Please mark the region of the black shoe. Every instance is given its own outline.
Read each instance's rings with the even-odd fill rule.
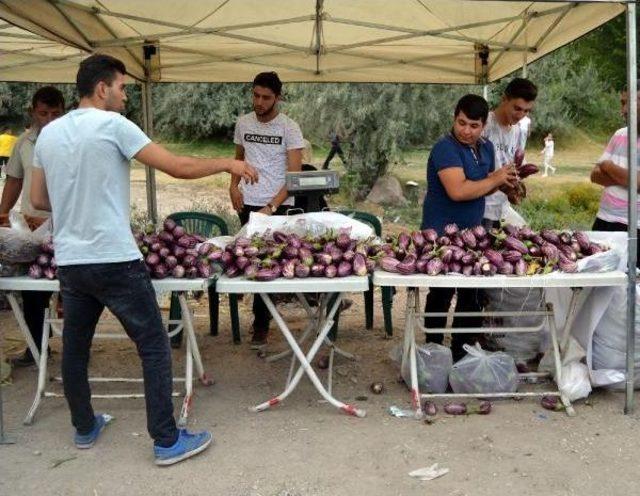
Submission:
[[[17,357],[13,358],[11,361],[12,366],[18,368],[28,367],[37,364],[30,350],[26,349],[22,354]]]
[[[251,349],[259,349],[266,345],[268,336],[269,330],[264,330],[254,329],[250,345]]]
[[[21,355],[10,360],[13,367],[18,368],[28,367],[37,364],[30,350],[26,349]],[[51,360],[51,350],[49,347],[48,354],[48,360]]]

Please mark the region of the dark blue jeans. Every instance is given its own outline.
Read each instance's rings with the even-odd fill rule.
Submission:
[[[162,323],[160,312],[150,278],[143,262],[137,259],[131,262],[66,266],[59,267],[58,272],[62,293],[64,317],[62,374],[65,394],[71,413],[72,423],[81,435],[92,431],[95,416],[91,403],[91,393],[88,377],[88,365],[92,341],[97,323],[104,308],[108,308],[119,320],[128,335],[135,343],[142,362],[148,431],[157,446],[169,447],[176,442],[178,434],[173,414],[171,355],[168,337]]]

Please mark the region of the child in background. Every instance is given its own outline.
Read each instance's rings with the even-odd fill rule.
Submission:
[[[541,152],[543,155],[543,160],[544,172],[542,177],[548,177],[548,170],[551,169],[553,175],[557,169],[551,165],[551,161],[554,155],[554,144],[553,137],[550,132],[544,139],[545,144],[544,148]]]

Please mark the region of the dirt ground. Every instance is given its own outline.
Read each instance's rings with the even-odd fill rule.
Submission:
[[[228,309],[223,303],[220,319],[220,336],[209,337],[206,298],[194,304],[199,345],[206,369],[217,381],[212,387],[196,386],[190,429],[212,428],[216,440],[211,449],[193,459],[170,468],[157,468],[152,462],[151,442],[146,432],[143,400],[94,400],[96,410],[111,413],[115,419],[92,450],[79,451],[72,446],[72,429],[64,399],[45,399],[31,427],[21,423],[34,397],[37,373],[35,367],[14,371],[11,384],[3,388],[5,428],[17,441],[16,445],[0,446],[0,495],[227,495],[231,496],[408,495],[474,496],[479,495],[634,495],[640,493],[637,471],[640,448],[637,415],[623,416],[623,394],[597,390],[587,402],[578,402],[576,418],[543,410],[535,400],[495,402],[492,415],[452,417],[439,413],[433,424],[390,416],[389,406],[409,407],[409,397],[387,352],[402,338],[404,293],[398,292],[394,306],[394,337],[385,339],[379,293],[377,297],[374,330],[365,330],[361,296],[353,294],[354,305],[342,315],[338,345],[358,356],[356,363],[338,359],[334,379],[334,395],[367,410],[366,419],[351,418],[322,402],[310,382],[304,378],[296,391],[278,408],[257,414],[247,408],[271,397],[282,390],[289,362],[268,363],[249,349],[250,297],[241,302],[242,345],[232,345]],[[140,367],[132,345],[126,341],[95,341],[91,368],[93,376],[140,376]],[[200,190],[160,184],[159,196],[175,210],[187,206],[196,194],[225,195],[225,190]],[[0,312],[0,326],[5,354],[15,354],[24,347],[11,312]],[[419,481],[408,476],[410,471],[437,463],[450,473],[433,481]],[[285,314],[296,330],[302,327],[302,310],[288,304]],[[94,387],[94,392],[139,391],[136,385],[107,386],[103,384]],[[60,342],[54,339],[50,375],[59,375]],[[284,350],[285,342],[273,325],[269,351]],[[182,375],[185,350],[174,351],[174,374]],[[373,381],[383,381],[385,393],[374,396],[368,388]],[[133,184],[132,201],[142,203],[142,186]],[[181,400],[176,399],[176,414]]]

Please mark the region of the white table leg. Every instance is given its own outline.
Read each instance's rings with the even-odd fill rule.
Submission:
[[[21,308],[17,301],[15,292],[7,292],[7,298],[11,307],[21,332],[36,363],[39,364],[40,354],[28,328]]]
[[[304,354],[271,300],[268,294],[259,293],[301,365],[290,383],[283,393],[251,409],[256,412],[265,410],[282,402],[297,386],[303,374],[306,373],[309,378],[316,389],[328,402],[348,414],[360,417],[364,417],[366,412],[351,405],[339,401],[329,394],[327,392],[311,366],[310,363],[322,344],[333,323],[333,318],[339,306],[343,296],[339,294],[324,322],[324,326],[320,330],[311,348],[306,356]]]
[[[208,386],[213,385],[213,380],[208,377],[204,370],[203,365],[196,338],[191,311],[187,303],[186,298],[184,293],[179,293],[178,297],[180,302],[182,317],[184,324],[184,329],[188,338],[191,343],[191,352],[195,363],[198,376],[202,384]]]
[[[576,316],[576,312],[579,298],[582,293],[582,288],[572,288],[572,294],[569,305],[566,318],[563,327],[562,331],[561,344],[560,348],[562,352],[566,351],[569,342],[570,336],[570,331]]]
[[[33,418],[45,393],[47,376],[48,347],[50,328],[50,310],[48,307],[44,312],[44,318],[41,345],[41,351],[39,358],[38,378],[36,394],[33,403],[26,416],[23,422],[26,425],[31,425],[33,422]]]

